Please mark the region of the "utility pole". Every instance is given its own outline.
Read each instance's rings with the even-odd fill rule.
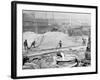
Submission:
[[[34,11],[34,15],[33,18],[34,16],[33,21],[33,25],[35,28],[35,33],[38,33],[38,28],[37,24],[36,13]]]

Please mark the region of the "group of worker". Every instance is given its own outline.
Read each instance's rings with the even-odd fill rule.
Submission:
[[[36,41],[35,40],[31,43],[31,47],[30,48],[28,47],[28,43],[26,39],[24,42],[24,49],[26,50],[32,48],[32,47],[35,48],[36,48]],[[58,44],[59,48],[62,48],[62,41],[60,40]],[[82,39],[82,44],[85,45],[86,43],[86,41],[83,37]]]
[[[36,48],[36,41],[33,41],[31,44],[30,48],[28,47],[28,43],[26,39],[24,42],[24,48],[25,50],[30,49],[33,47],[34,48]],[[60,39],[59,44],[59,48],[63,47],[62,46],[62,41]]]
[[[35,47],[36,41],[33,41],[30,48],[28,47],[28,43],[26,39],[24,42],[24,48],[25,50],[29,49],[33,47],[35,48],[36,46]]]

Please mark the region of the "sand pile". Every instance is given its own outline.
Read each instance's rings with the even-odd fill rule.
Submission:
[[[78,46],[82,45],[82,40],[83,39],[79,38],[78,42],[73,41],[74,38],[70,37],[67,35],[61,32],[56,32],[58,31],[54,32],[49,32],[42,34],[37,34],[33,32],[24,32],[23,35],[23,43],[26,39],[28,42],[28,47],[30,47],[32,42],[35,40],[36,42],[36,46],[40,49],[46,49],[55,48],[59,47],[59,42],[61,39],[62,43],[62,47]]]

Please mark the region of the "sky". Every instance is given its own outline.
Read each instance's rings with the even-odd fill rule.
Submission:
[[[91,26],[91,14],[87,13],[78,13],[74,12],[76,13],[68,12],[53,12],[49,11],[51,12],[47,11],[49,12],[45,11],[41,11],[27,10],[23,10],[23,21],[24,23],[23,24],[25,29],[34,29],[34,25],[33,27],[31,22],[30,24],[30,20],[32,22],[34,22],[35,18],[41,19],[40,18],[44,19],[48,19],[48,24],[56,23],[59,24],[65,23],[72,26],[73,27],[84,25],[87,26]],[[48,26],[42,26],[38,28],[42,29],[40,30],[48,28]]]

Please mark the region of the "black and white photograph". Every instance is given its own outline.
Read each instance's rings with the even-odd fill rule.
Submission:
[[[31,10],[33,11],[27,10],[23,10],[22,17],[23,15],[23,33],[22,31],[23,39],[23,46],[22,50],[23,60],[23,69],[39,69],[52,68],[56,68],[71,67],[69,68],[76,67],[86,67],[91,66],[91,27],[91,14],[87,13],[78,13],[72,12],[74,13],[68,12],[57,12],[37,11]]]
[[[97,6],[77,5],[58,4],[46,3],[22,2],[18,2],[14,1],[16,2],[12,2],[12,72],[12,78],[31,78],[38,77],[59,76],[72,75],[89,74],[96,74],[97,72]]]

